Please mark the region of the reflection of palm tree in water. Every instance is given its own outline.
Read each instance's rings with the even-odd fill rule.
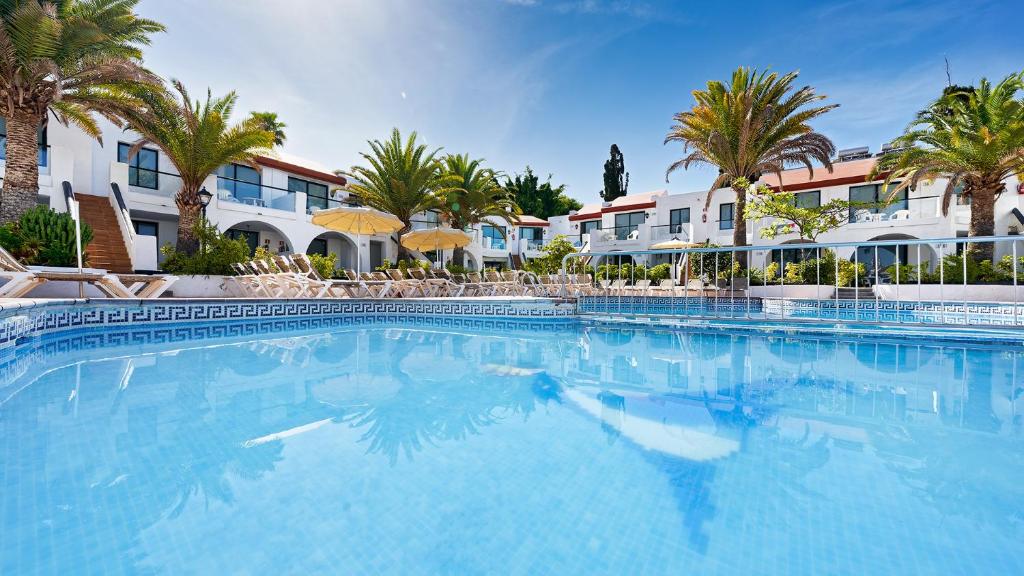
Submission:
[[[437,368],[411,376],[401,367],[402,361],[418,348],[424,345],[436,350],[437,342],[419,343],[406,338],[400,338],[379,343],[387,348],[384,358],[387,374],[401,385],[398,391],[389,398],[368,402],[345,419],[355,427],[367,427],[360,440],[369,442],[367,453],[386,455],[393,465],[401,454],[410,459],[427,444],[453,440],[461,440],[500,420],[509,414],[521,414],[525,420],[539,405],[552,401],[560,402],[562,384],[543,369],[516,371],[507,374],[493,375],[474,370],[467,375],[448,375],[443,367],[447,358],[437,358]],[[465,342],[452,343],[461,357],[469,357],[464,348]],[[448,340],[458,336],[443,336]]]

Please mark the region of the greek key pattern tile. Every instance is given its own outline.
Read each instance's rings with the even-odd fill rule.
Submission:
[[[496,320],[530,319],[535,320],[569,319],[575,316],[575,305],[548,300],[504,300],[500,299],[460,300],[347,300],[181,300],[167,299],[129,303],[103,300],[72,302],[61,301],[33,306],[17,306],[0,310],[0,347],[8,346],[22,338],[40,336],[55,332],[94,327],[117,327],[174,323],[205,323],[218,322],[350,316],[405,319],[416,317],[474,317]]]
[[[958,326],[1024,326],[1024,304],[998,303],[945,303],[924,301],[848,300],[807,300],[712,297],[687,297],[600,296],[579,298],[578,309],[580,313],[631,315],[670,315],[721,318],[757,318],[778,320],[789,318],[805,320],[872,322],[902,324],[909,323],[953,325]]]

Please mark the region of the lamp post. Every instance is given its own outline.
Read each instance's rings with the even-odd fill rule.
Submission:
[[[202,225],[204,232],[208,225],[207,214],[207,208],[212,199],[213,195],[203,186],[197,194],[202,213]],[[200,252],[206,250],[201,241]],[[199,238],[205,237],[205,231],[203,235]]]
[[[207,208],[212,199],[213,196],[204,185],[198,193],[199,202],[201,206],[203,218],[204,222],[206,219],[206,214]]]

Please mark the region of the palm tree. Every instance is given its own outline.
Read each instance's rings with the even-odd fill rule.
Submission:
[[[976,88],[950,87],[926,109],[920,112],[904,134],[893,143],[902,151],[884,156],[879,160],[872,177],[885,172],[887,185],[899,180],[899,184],[890,189],[892,196],[904,189],[915,187],[919,181],[944,177],[949,179],[943,195],[942,210],[946,214],[957,188],[962,187],[962,193],[971,198],[971,217],[968,236],[992,236],[995,230],[994,210],[996,198],[1005,188],[1004,180],[1012,175],[1024,173],[1024,99],[1020,96],[1024,89],[1024,72],[1009,75],[995,86],[983,78]],[[993,244],[970,244],[968,250],[975,260],[992,260]]]
[[[287,128],[287,124],[279,120],[277,112],[252,112],[250,116],[259,121],[264,129],[274,133],[274,146],[282,146],[287,138],[284,129]]]
[[[463,155],[447,155],[441,161],[442,188],[437,191],[437,196],[442,199],[440,211],[452,228],[465,229],[477,224],[484,223],[490,224],[501,230],[505,228],[502,224],[496,223],[491,219],[500,218],[512,223],[518,223],[518,216],[522,213],[513,196],[497,182],[498,174],[491,169],[483,167],[481,159],[471,160],[468,154]],[[464,248],[456,248],[453,252],[453,262],[464,266]]]
[[[709,191],[704,210],[709,208],[715,189],[731,186],[736,194],[733,240],[733,246],[746,246],[746,229],[745,210],[747,189],[766,173],[779,173],[788,166],[804,164],[813,175],[813,162],[817,161],[832,172],[831,156],[835,151],[834,145],[827,137],[815,132],[807,122],[826,113],[838,105],[812,105],[825,98],[809,86],[792,90],[798,73],[793,72],[783,75],[741,67],[732,74],[731,82],[709,81],[705,90],[693,91],[696,103],[691,110],[674,115],[674,123],[664,142],[682,142],[685,156],[671,165],[666,172],[666,177],[677,169],[687,169],[694,164],[715,166],[720,171]]]
[[[6,121],[6,170],[0,197],[0,222],[11,222],[35,205],[38,192],[38,130],[46,124],[48,111],[64,125],[73,123],[98,140],[101,132],[94,115],[99,114],[119,124],[120,112],[129,103],[123,88],[141,83],[155,84],[159,80],[141,66],[141,46],[149,43],[149,34],[164,31],[162,24],[136,16],[134,9],[139,0],[2,0],[0,6],[0,114]]]
[[[401,220],[404,225],[398,235],[404,234],[412,229],[412,219],[415,214],[438,208],[440,203],[434,192],[442,187],[441,173],[436,156],[440,150],[428,151],[426,144],[417,144],[417,135],[414,131],[405,141],[396,127],[387,141],[374,140],[368,142],[372,152],[360,154],[369,166],[353,166],[348,173],[353,181],[348,190],[364,205],[392,214]],[[409,259],[408,251],[399,244],[399,259]]]
[[[174,198],[179,212],[177,250],[190,254],[198,248],[195,227],[200,218],[201,205],[198,193],[205,180],[221,166],[232,163],[247,164],[259,170],[255,162],[257,156],[268,151],[273,146],[274,134],[264,129],[260,121],[251,117],[235,125],[228,124],[238,96],[233,92],[215,99],[208,90],[205,102],[197,100],[193,103],[185,87],[178,80],[172,80],[177,96],[165,90],[140,89],[133,92],[143,105],[139,110],[126,112],[125,117],[129,128],[142,136],[128,153],[132,157],[146,142],[155,145],[167,156],[178,172],[183,185]]]

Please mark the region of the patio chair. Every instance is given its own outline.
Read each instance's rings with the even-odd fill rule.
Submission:
[[[526,294],[526,290],[520,279],[520,274],[516,271],[508,270],[506,271],[500,272],[500,278],[507,286],[507,293],[511,295],[517,295],[521,296]]]
[[[257,272],[257,276],[274,298],[289,298],[300,297],[304,295],[306,291],[305,286],[296,279],[285,273],[279,271],[276,265],[271,266],[270,262],[260,259],[249,260],[248,265]]]
[[[367,297],[372,297],[371,292],[364,284],[358,280],[325,278],[319,274],[306,254],[296,253],[291,255],[292,262],[299,272],[312,280],[328,284],[328,294],[334,297],[348,297],[352,298]]]
[[[449,273],[451,280],[462,288],[462,295],[469,296],[478,296],[487,295],[489,289],[478,282],[474,282],[469,279],[466,274],[458,273]]]
[[[393,287],[399,297],[406,298],[425,297],[429,295],[427,288],[422,282],[414,278],[407,278],[400,269],[388,269],[386,273],[394,283]]]
[[[270,293],[258,277],[258,275],[254,273],[242,263],[232,263],[231,268],[235,272],[235,276],[228,278],[228,281],[234,284],[243,297],[269,297]]]
[[[89,269],[80,271],[78,269],[58,267],[26,267],[5,249],[0,246],[0,278],[5,278],[9,281],[0,288],[0,297],[13,298],[23,297],[37,287],[48,282],[62,281],[83,282],[94,286],[107,297],[132,299],[141,298],[155,298],[178,278],[173,276],[157,276],[155,280],[144,282],[135,279],[137,275],[124,275],[135,289],[131,289],[123,284],[118,275],[109,273],[104,270]],[[165,282],[155,286],[157,279]]]
[[[509,295],[511,291],[511,287],[508,282],[504,281],[499,273],[493,268],[483,269],[483,277],[486,283],[490,284],[494,287],[495,295]]]
[[[485,281],[479,272],[470,272],[466,274],[466,276],[470,282],[478,286],[480,291],[480,295],[485,296],[493,296],[498,294],[498,286],[491,282]]]
[[[465,287],[454,282],[449,271],[442,268],[439,269],[431,268],[425,272],[425,281],[434,287],[435,292],[438,296],[447,297],[457,297],[463,294]]]
[[[635,294],[645,296],[649,294],[651,287],[651,281],[646,279],[642,279],[636,281],[630,291]]]

